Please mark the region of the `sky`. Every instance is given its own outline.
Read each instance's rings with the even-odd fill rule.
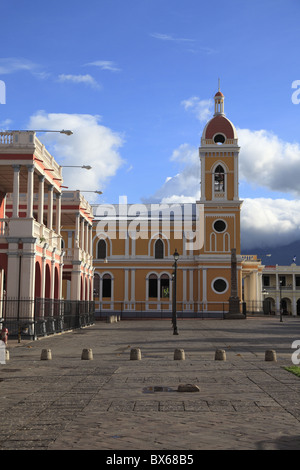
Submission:
[[[300,107],[299,33],[300,2],[296,0],[213,0],[209,2],[198,0],[65,0],[46,2],[14,0],[0,2],[2,16],[0,32],[0,130],[32,129],[37,130],[72,129],[72,137],[56,133],[37,133],[38,137],[63,168],[64,183],[70,190],[79,188],[91,203],[118,203],[121,196],[126,196],[128,203],[167,202],[194,202],[200,198],[200,164],[198,152],[203,127],[213,114],[213,98],[218,88],[218,79],[225,98],[225,114],[236,126],[240,148],[239,170],[240,180],[239,190],[242,201],[242,244],[244,248],[277,246],[300,240],[300,203],[299,199],[300,141],[299,129]],[[70,165],[90,165],[93,169],[66,168]],[[101,197],[87,191],[102,190]]]

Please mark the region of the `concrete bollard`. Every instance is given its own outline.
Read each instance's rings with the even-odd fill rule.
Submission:
[[[9,353],[9,352],[6,348],[5,353],[5,360],[8,361],[9,361],[10,358]]]
[[[52,360],[52,353],[50,349],[43,349],[41,353],[41,360]]]
[[[81,359],[84,360],[93,360],[93,354],[92,349],[83,349],[82,352]]]
[[[222,350],[218,349],[217,351],[216,349],[215,356],[215,360],[226,361],[226,354],[225,350]]]
[[[275,350],[269,350],[265,351],[265,361],[275,361],[275,362],[277,361],[276,352]]]
[[[109,323],[113,323],[113,319],[112,315],[110,315],[106,317],[106,322]]]
[[[138,348],[133,348],[132,350],[131,348],[130,355],[130,360],[141,360],[141,350]]]
[[[174,360],[185,360],[185,353],[183,349],[175,349],[174,354]]]

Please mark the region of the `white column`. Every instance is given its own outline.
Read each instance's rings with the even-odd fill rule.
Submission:
[[[33,215],[33,199],[34,179],[34,165],[29,165],[27,166],[28,170],[27,189],[27,217],[32,219]]]
[[[92,234],[92,226],[93,225],[89,226],[89,253],[92,258],[93,256],[93,249]]]
[[[193,270],[190,270],[189,273],[189,302],[193,303]]]
[[[128,294],[129,278],[129,271],[130,270],[126,269],[124,271],[124,301],[127,302],[128,302]]]
[[[39,177],[39,187],[38,206],[38,222],[41,224],[43,224],[44,203],[44,184],[45,176],[41,175]]]
[[[76,215],[75,233],[75,248],[79,248],[79,240],[80,224],[80,215],[78,212]]]
[[[203,268],[202,275],[203,275],[202,294],[202,301],[205,302],[207,301],[207,269],[205,268]]]
[[[186,302],[187,298],[186,294],[187,290],[187,284],[186,273],[187,275],[186,269],[184,269],[182,270],[183,280],[183,296],[182,298],[183,302]]]
[[[89,235],[88,231],[89,227],[87,220],[85,223],[85,248],[84,248],[86,253],[88,254],[89,252]]]
[[[20,169],[20,165],[13,165],[14,174],[13,181],[13,217],[18,217],[19,215],[19,181]]]
[[[61,232],[61,195],[62,194],[58,193],[56,195],[56,231],[59,236]]]
[[[135,269],[132,269],[131,272],[131,301],[134,302],[135,300]]]
[[[83,251],[84,249],[84,219],[82,218],[81,222],[80,226],[81,224],[81,232],[80,237],[81,235],[80,246],[80,247]]]
[[[47,227],[50,229],[48,230],[52,230],[53,222],[53,185],[48,185],[48,214]]]

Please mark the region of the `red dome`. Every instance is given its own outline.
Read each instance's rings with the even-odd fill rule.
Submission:
[[[219,91],[215,94],[215,97],[219,96],[224,97],[223,93]]]
[[[236,132],[234,127],[232,123],[225,116],[221,115],[217,115],[211,119],[207,124],[203,132],[203,134],[202,138],[207,139],[213,139],[213,137],[216,133],[220,133],[225,135],[227,139],[232,139],[236,138],[235,136]]]

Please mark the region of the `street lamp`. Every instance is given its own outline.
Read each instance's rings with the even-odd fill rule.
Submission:
[[[62,168],[71,167],[80,168],[88,170],[92,169],[93,168],[89,165],[84,165],[80,166],[74,165],[61,165]]]
[[[84,191],[86,190],[78,190],[76,191],[84,192],[88,192],[95,193],[100,195],[104,193],[102,191],[94,190],[96,191],[88,190]]]
[[[69,136],[73,134],[74,133],[70,130],[66,130],[62,129],[64,130],[20,130],[19,132],[50,132],[54,132],[64,134]]]
[[[280,291],[280,322],[284,321],[282,319],[282,282],[284,281],[280,280],[279,282],[280,286],[279,285]]]
[[[173,331],[173,335],[178,335],[177,322],[176,302],[177,298],[176,292],[177,276],[177,262],[179,258],[179,254],[175,248],[175,251],[173,255],[174,259],[174,263],[173,268],[174,266],[173,279],[173,292],[172,313],[172,317]]]

